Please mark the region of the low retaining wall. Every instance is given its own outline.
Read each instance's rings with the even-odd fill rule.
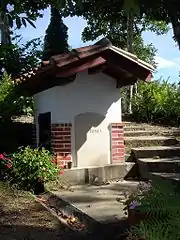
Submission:
[[[65,170],[64,174],[62,176],[62,180],[67,181],[69,184],[74,185],[85,184],[89,183],[93,184],[99,184],[104,183],[108,181],[115,180],[121,180],[125,178],[128,174],[128,177],[133,177],[137,176],[137,169],[135,165],[135,163],[121,163],[119,164],[115,164],[107,165],[100,167],[79,168],[74,168]],[[129,173],[131,173],[131,176],[129,176]]]

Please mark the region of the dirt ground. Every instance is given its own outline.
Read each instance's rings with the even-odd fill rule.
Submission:
[[[49,239],[53,240],[56,239],[64,239],[64,236],[67,235],[69,230],[64,228],[59,221],[47,212],[42,206],[35,202],[34,198],[26,192],[16,191],[18,190],[13,190],[6,184],[0,182],[0,240],[37,240],[41,239],[45,240]]]

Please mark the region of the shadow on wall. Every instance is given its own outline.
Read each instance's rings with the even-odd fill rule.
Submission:
[[[80,114],[76,116],[75,117],[75,135],[76,151],[78,151],[83,145],[86,142],[87,138],[87,134],[92,127],[98,127],[104,120],[105,118],[106,117],[100,114],[91,112],[87,112],[87,113]]]

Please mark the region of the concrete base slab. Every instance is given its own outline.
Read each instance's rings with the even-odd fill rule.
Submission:
[[[65,173],[63,174],[61,179],[69,184],[73,185],[90,183],[93,184],[101,184],[108,181],[113,180],[121,180],[125,178],[129,173],[131,173],[129,177],[135,177],[137,174],[137,169],[135,165],[135,163],[128,162],[124,162],[124,163],[115,164],[105,165],[101,167],[78,168],[74,168],[65,170]]]
[[[76,186],[72,188],[73,192],[68,191],[64,191],[54,192],[52,193],[54,194],[73,205],[73,206],[89,216],[97,221],[102,223],[106,222],[116,222],[120,220],[127,219],[123,209],[125,207],[123,203],[117,201],[117,198],[125,199],[125,194],[132,191],[136,191],[139,182],[132,182],[122,181],[122,182],[111,184],[100,186],[85,185],[83,186]]]

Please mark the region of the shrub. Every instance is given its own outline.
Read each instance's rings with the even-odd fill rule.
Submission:
[[[171,125],[177,125],[179,124],[180,114],[180,89],[178,85],[176,84],[171,84],[166,81],[161,82],[159,81],[155,81],[149,84],[141,82],[138,83],[138,92],[134,97],[132,101],[133,117],[134,115],[135,120],[148,122],[161,123]]]
[[[26,190],[34,190],[38,182],[46,183],[47,182],[55,180],[60,172],[61,169],[58,167],[53,159],[54,156],[47,150],[43,148],[36,148],[34,149],[29,146],[25,148],[21,148],[18,152],[13,154],[12,157],[13,161],[13,182],[17,184],[20,187]]]

